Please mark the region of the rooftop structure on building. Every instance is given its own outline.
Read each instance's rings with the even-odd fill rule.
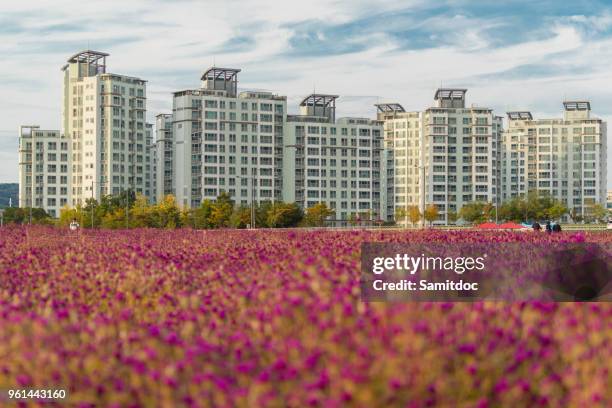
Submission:
[[[378,112],[384,113],[399,112],[405,112],[405,110],[401,104],[397,103],[382,103],[374,105],[377,107]]]
[[[509,120],[533,120],[533,117],[530,111],[515,111],[513,112],[507,112],[507,116]]]
[[[467,89],[451,88],[441,88],[436,91],[434,98],[438,103],[438,107],[443,108],[465,108],[465,94],[467,93]]]

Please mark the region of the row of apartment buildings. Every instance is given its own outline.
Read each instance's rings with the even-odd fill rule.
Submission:
[[[422,210],[431,203],[439,209],[439,223],[449,223],[449,214],[458,212],[464,204],[476,201],[500,203],[534,190],[546,191],[579,214],[587,215],[591,204],[606,202],[606,123],[592,116],[589,101],[565,101],[562,118],[535,120],[529,112],[508,112],[507,123],[490,108],[466,105],[466,89],[438,89],[434,95],[435,105],[422,111],[406,112],[399,103],[377,104],[376,118],[336,118],[337,95],[312,93],[299,102],[299,114],[288,114],[287,98],[267,92],[238,91],[238,69],[213,67],[203,72],[200,88],[174,92],[172,113],[157,114],[155,126],[146,122],[146,80],[106,72],[106,53],[85,51],[72,56],[64,68],[64,89],[61,130],[42,130],[33,125],[20,127],[20,205],[42,207],[56,217],[61,207],[81,205],[88,199],[132,189],[154,202],[172,193],[182,207],[197,207],[205,199],[213,200],[222,192],[228,192],[238,205],[267,201],[297,202],[304,209],[322,201],[334,210],[338,223],[357,215],[371,219],[392,220],[398,209],[417,205]]]

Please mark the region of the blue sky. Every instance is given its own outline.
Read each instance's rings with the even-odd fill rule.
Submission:
[[[0,2],[0,182],[17,182],[17,131],[19,124],[36,124],[53,129],[60,128],[61,67],[69,56],[87,47],[112,54],[107,60],[109,71],[148,79],[148,118],[171,110],[171,91],[197,87],[202,70],[212,65],[242,68],[239,86],[244,89],[264,89],[288,96],[289,109],[294,112],[299,99],[313,90],[339,94],[338,115],[375,116],[374,102],[399,101],[406,109],[417,110],[432,104],[435,89],[441,85],[468,87],[468,103],[494,107],[500,116],[509,110],[531,110],[537,118],[560,116],[563,99],[591,99],[594,115],[612,120],[612,5],[610,1],[501,1],[396,1],[334,0],[284,1],[137,1],[52,1]]]

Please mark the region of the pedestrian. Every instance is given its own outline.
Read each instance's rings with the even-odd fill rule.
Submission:
[[[70,224],[69,227],[71,231],[76,231],[80,226],[76,219],[73,219]]]
[[[541,230],[541,226],[536,220],[532,225],[532,227],[535,232],[539,232]]]
[[[547,233],[550,234],[552,233],[552,226],[550,221],[547,221],[546,224],[545,228]]]
[[[560,223],[555,223],[553,227],[553,232],[558,233],[556,232],[561,232],[562,229],[561,228]]]

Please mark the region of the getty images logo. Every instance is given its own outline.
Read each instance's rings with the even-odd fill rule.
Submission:
[[[416,257],[406,254],[398,254],[393,257],[377,257],[373,258],[372,267],[372,272],[378,276],[386,271],[403,271],[408,272],[411,276],[420,271],[452,271],[460,275],[467,271],[476,270],[482,271],[485,267],[485,261],[487,254],[477,257],[433,257],[422,254]]]

